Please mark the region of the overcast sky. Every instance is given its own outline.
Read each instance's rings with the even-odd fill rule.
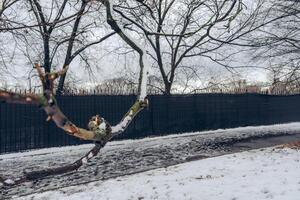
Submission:
[[[81,80],[80,86],[94,85],[104,80],[118,77],[124,75],[127,71],[138,72],[138,60],[130,54],[125,57],[116,54],[111,51],[122,44],[122,42],[119,37],[115,35],[95,49],[93,55],[97,60],[96,66],[93,66],[93,76],[91,77],[87,70],[84,69],[78,59],[73,62],[70,67],[70,71],[76,79]],[[27,62],[22,59],[14,60],[13,66],[9,66],[8,73],[3,77],[0,76],[0,84],[10,86],[18,84],[23,87],[29,85],[29,77],[35,74],[30,66],[23,64]],[[264,70],[256,68],[246,68],[238,70],[241,77],[252,82],[262,82],[267,81],[267,74]],[[225,75],[229,76],[229,72],[225,69],[206,59],[201,58],[201,59],[192,58],[192,62],[206,66],[210,68],[201,74],[202,76]],[[235,58],[235,62],[229,63],[233,66],[248,66],[254,64],[260,66],[267,64],[268,63],[251,63],[249,59],[249,54],[245,53],[240,53]],[[13,50],[11,43],[12,38],[4,38],[2,34],[2,38],[1,42],[5,41],[6,45],[2,48],[10,48]],[[247,4],[250,5],[252,1],[247,0]],[[153,70],[150,70],[150,75],[153,74]]]

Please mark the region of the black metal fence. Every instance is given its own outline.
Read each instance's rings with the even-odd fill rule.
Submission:
[[[253,125],[263,125],[296,121],[300,121],[300,95],[282,96],[277,96],[257,94],[195,94],[193,95],[175,95],[171,96],[155,95],[149,95],[150,106],[146,110],[142,111],[129,127],[124,134],[115,139],[130,139],[158,135],[225,128],[237,127]],[[46,116],[42,110],[30,105],[0,104],[0,153],[20,151],[30,149],[69,145],[82,144],[84,142],[67,135],[61,130],[55,127],[54,122],[46,122]],[[116,124],[135,100],[136,96],[132,95],[120,95],[116,96],[108,95],[83,95],[79,96],[62,96],[58,97],[59,104],[64,113],[76,124],[82,127],[86,127],[87,121],[92,115],[99,114],[109,121],[112,124]]]

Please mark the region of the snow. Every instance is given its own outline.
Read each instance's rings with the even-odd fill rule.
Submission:
[[[105,148],[111,148],[118,147],[122,145],[130,145],[135,143],[146,142],[162,142],[167,140],[165,139],[171,139],[181,137],[183,138],[188,137],[200,135],[207,136],[237,137],[237,138],[251,136],[268,134],[273,135],[290,134],[294,134],[299,133],[300,127],[300,122],[291,122],[293,123],[277,124],[273,125],[253,126],[235,128],[225,129],[221,129],[208,131],[194,132],[178,134],[173,134],[165,136],[155,137],[150,137],[142,139],[136,140],[131,140],[113,141],[108,143]],[[82,152],[90,150],[93,146],[93,144],[85,144],[81,145],[61,147],[57,147],[34,150],[29,151],[25,152],[4,154],[0,155],[0,159],[9,159],[18,157],[22,157],[38,155],[59,153],[63,153],[69,151],[78,151]]]
[[[99,126],[100,129],[105,130],[106,130],[106,124],[103,118],[102,117],[103,121]]]
[[[93,157],[93,153],[91,151],[88,155],[88,157],[89,159]]]
[[[0,184],[0,198],[15,198],[48,191],[61,191],[61,188],[78,185],[79,188],[86,187],[81,184],[109,180],[114,180],[113,178],[125,176],[165,167],[173,166],[190,161],[211,157],[222,156],[231,153],[235,153],[248,150],[269,147],[292,141],[300,140],[300,123],[290,123],[284,124],[254,127],[249,127],[221,130],[189,133],[133,140],[116,141],[110,142],[101,150],[100,154],[92,159],[77,171],[69,174],[50,177],[46,179],[42,179],[37,182],[32,182],[22,184],[17,187],[8,188],[4,188]],[[63,164],[72,163],[76,160],[84,155],[92,148],[92,144],[84,145],[43,149],[19,153],[15,153],[0,155],[0,175],[6,178],[15,179],[22,176],[24,171],[40,170],[52,166],[62,166]],[[213,176],[210,174],[201,174],[202,177]]]
[[[83,158],[82,161],[83,164],[86,164],[87,162],[87,158]]]
[[[4,181],[6,184],[14,184],[14,181],[10,179],[8,179]]]
[[[169,199],[176,200],[194,199],[215,200],[295,200],[299,199],[300,191],[300,167],[299,163],[300,157],[300,153],[298,150],[268,148],[212,158],[176,165],[167,168],[163,168],[128,176],[120,177],[104,181],[98,181],[84,185],[74,186],[19,198],[19,200],[34,199],[40,199],[49,200],[53,199],[76,200],[109,199],[123,200],[128,199],[158,199],[165,200]]]
[[[112,128],[112,133],[114,134],[118,134],[124,131],[124,130],[129,123],[132,119],[132,116],[130,114],[128,115],[123,119],[122,120],[120,123],[115,126],[110,127]],[[132,112],[131,110],[130,112]]]

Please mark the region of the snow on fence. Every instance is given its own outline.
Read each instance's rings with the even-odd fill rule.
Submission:
[[[149,98],[150,103],[148,108],[143,111],[133,122],[125,133],[115,139],[131,139],[157,135],[164,135],[174,133],[178,133],[225,128],[273,124],[300,121],[300,95],[280,96],[257,94],[211,94],[178,95],[167,96],[161,95],[150,95]],[[62,131],[56,128],[53,122],[46,122],[47,117],[42,110],[30,105],[0,104],[0,153],[9,152],[14,152],[31,149],[80,144],[85,142],[69,136]],[[136,95],[107,95],[85,94],[83,95],[68,95],[56,97],[62,110],[73,121],[80,126],[86,127],[89,118],[98,113],[113,124],[119,121],[122,115],[135,100]]]

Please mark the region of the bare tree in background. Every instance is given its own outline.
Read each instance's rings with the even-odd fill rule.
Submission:
[[[244,45],[251,47],[251,53],[253,56],[253,60],[267,61],[264,67],[268,68],[271,81],[273,85],[281,85],[280,87],[294,90],[296,85],[299,85],[300,73],[300,59],[299,55],[300,49],[300,19],[299,21],[300,13],[300,2],[295,0],[266,0],[266,6],[261,11],[257,20],[262,22],[271,21],[263,26],[258,28],[253,34],[249,35]]]
[[[263,3],[260,1],[256,4],[254,9],[248,11],[247,15],[242,13],[246,11],[246,7],[241,0],[227,0],[223,1],[207,0],[174,0],[140,1],[131,0],[127,1],[121,1],[114,9],[122,18],[126,28],[133,33],[136,33],[137,37],[142,38],[149,47],[147,51],[160,73],[164,83],[164,94],[171,94],[173,83],[182,75],[186,76],[186,82],[183,84],[187,86],[191,76],[197,74],[197,67],[204,65],[203,60],[209,60],[225,67],[230,68],[230,66],[221,63],[226,58],[218,59],[217,50],[221,48],[226,44],[230,44],[244,36],[248,33],[255,30],[259,25],[255,24],[255,17]],[[244,18],[241,20],[237,20],[241,14]],[[195,62],[200,63],[195,66]]]
[[[15,48],[11,48],[4,49],[8,46],[12,46],[12,44],[3,45],[3,52],[1,50],[2,64],[4,66],[12,60],[12,57],[17,56],[15,52],[23,54],[31,67],[37,61],[41,61],[41,65],[48,74],[52,69],[61,68],[68,68],[73,60],[77,57],[89,68],[91,66],[89,56],[84,52],[89,48],[100,43],[115,34],[115,32],[105,33],[104,19],[104,14],[101,10],[101,5],[85,0],[76,1],[74,0],[53,0],[50,5],[49,2],[42,2],[37,0],[21,1],[13,1],[5,2],[5,9],[2,9],[1,21],[0,32],[3,43],[7,42],[8,37],[15,42]],[[56,90],[57,94],[61,94],[63,90],[66,74],[61,76]]]
[[[2,0],[0,3],[0,18],[1,16],[0,24],[1,26],[5,25],[5,22],[2,17],[5,10],[9,8],[19,1],[20,0]]]

